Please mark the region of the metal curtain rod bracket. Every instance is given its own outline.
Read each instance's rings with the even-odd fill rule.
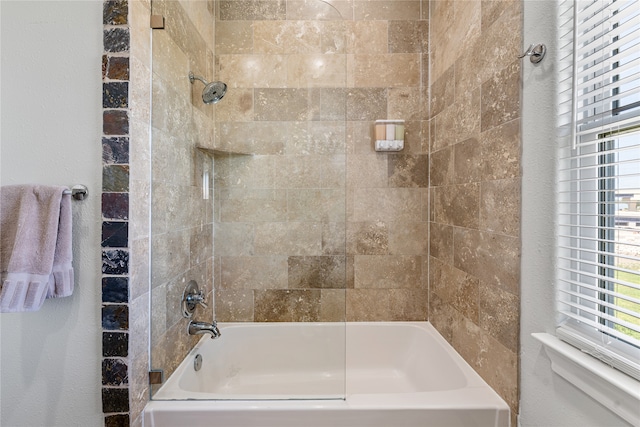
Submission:
[[[74,199],[79,200],[84,200],[87,196],[88,198],[88,188],[84,185],[82,185],[78,184],[80,185],[75,185],[69,190],[65,190],[63,191],[63,195],[71,195]]]

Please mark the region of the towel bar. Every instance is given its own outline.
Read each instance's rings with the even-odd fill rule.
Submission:
[[[65,195],[71,195],[74,199],[79,200],[84,200],[87,196],[88,198],[88,189],[86,186],[82,185],[75,185],[69,190],[64,190],[63,193]]]

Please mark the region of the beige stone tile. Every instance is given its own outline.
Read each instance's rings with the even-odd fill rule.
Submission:
[[[221,282],[218,289],[229,290],[270,289],[287,289],[287,256],[254,256],[250,257],[242,256],[237,257],[221,257]]]
[[[478,326],[465,319],[455,330],[452,341],[454,347],[481,376],[507,403],[511,408],[517,412],[518,402],[518,358],[517,353],[511,352]]]
[[[520,235],[521,182],[518,177],[513,179],[488,181],[481,183],[480,216],[480,228],[487,231],[506,234],[515,237]]]
[[[460,183],[477,182],[481,180],[483,163],[482,164],[481,147],[477,138],[473,137],[454,145],[454,182],[460,184]]]
[[[265,221],[285,221],[287,216],[287,196],[286,191],[280,190],[271,190],[232,189],[220,191],[220,217],[222,222],[242,222]]]
[[[346,254],[346,223],[342,221],[337,222],[322,222],[322,248],[321,253],[325,255],[329,255]]]
[[[519,334],[520,330],[519,315],[520,299],[515,295],[511,293],[487,284],[481,283],[479,289],[479,326],[486,331],[509,350],[514,353],[519,352]]]
[[[366,121],[348,121],[346,125],[346,134],[347,154],[375,154],[373,143],[374,136],[373,133],[373,126],[372,122]],[[349,157],[347,161],[349,162]]]
[[[373,121],[387,118],[387,90],[383,88],[354,88],[349,90],[346,101],[347,103],[347,121],[360,121],[364,120]]]
[[[389,53],[417,53],[428,52],[428,21],[424,20],[399,20],[397,21],[389,21]]]
[[[215,105],[216,121],[219,122],[245,122],[253,120],[253,89],[231,88],[230,87],[224,97],[224,101]],[[212,131],[210,135],[214,135]]]
[[[320,122],[291,122],[290,125],[281,122],[280,126],[287,130],[288,134],[287,138],[286,153],[292,155],[309,155],[314,154],[323,155],[336,154],[340,155],[345,153],[346,146],[345,133],[346,131],[344,122],[324,121]]]
[[[254,97],[254,116],[256,121],[305,121],[310,119],[313,115],[310,106],[309,92],[305,89],[301,88],[287,88],[277,89],[265,88],[256,90]]]
[[[286,19],[286,2],[283,0],[261,0],[257,1],[245,0],[223,0],[218,2],[219,14],[219,19],[223,21],[228,20],[281,20]]]
[[[422,259],[420,256],[404,255],[389,255],[385,256],[377,255],[355,255],[354,260],[355,288],[380,289],[398,289],[407,288],[411,289],[420,288],[422,283]]]
[[[288,20],[286,21],[256,21],[253,23],[254,39],[254,53],[263,54],[321,54],[321,26],[317,23],[313,21]]]
[[[388,183],[389,187],[425,188],[428,187],[429,178],[428,174],[429,170],[429,162],[428,155],[394,154],[390,154],[388,161]]]
[[[519,120],[515,120],[496,127],[495,127],[481,134],[480,139],[482,153],[483,175],[483,180],[507,179],[521,176],[521,142],[520,125]]]
[[[218,68],[217,74],[219,79],[227,83],[230,88],[267,88],[271,87],[280,88],[286,87],[286,58],[282,55],[239,54],[230,55],[228,54],[217,55],[216,61]]]
[[[356,20],[348,23],[349,32],[348,39],[347,52],[353,54],[384,54],[389,53],[388,48],[388,21],[384,20],[378,20],[366,21]]]
[[[394,255],[427,255],[429,236],[429,231],[428,222],[391,222],[389,228],[389,254]]]
[[[386,188],[388,181],[388,162],[389,156],[384,154],[374,153],[375,154],[355,155],[351,155],[347,156],[347,175],[348,179],[347,186],[354,188]]]
[[[453,227],[443,224],[433,222],[430,223],[429,236],[429,252],[430,256],[438,259],[448,264],[453,264]]]
[[[440,186],[454,184],[454,164],[453,147],[446,147],[442,149],[432,153],[430,157],[431,158],[430,175],[430,182],[431,186]]]
[[[216,241],[215,250],[216,256],[249,256],[254,254],[254,245],[255,225],[252,223],[245,223],[233,222],[229,223],[221,222],[215,223],[215,229],[214,233]]]
[[[254,309],[253,290],[229,290],[219,289],[215,291],[215,315],[218,322],[250,322],[254,320],[253,307]]]
[[[315,0],[287,0],[287,20],[309,20],[313,21],[324,20],[336,21],[352,19],[352,1],[336,0],[321,1]]]
[[[471,137],[476,137],[480,132],[481,113],[480,108],[480,89],[459,96],[456,102],[448,107],[441,113],[435,117],[435,134],[432,135],[433,139],[432,150],[436,151],[445,147],[467,139]]]
[[[327,288],[346,289],[346,255],[339,255],[337,256],[288,256],[288,287],[291,289],[302,288],[323,289]]]
[[[341,322],[346,320],[346,290],[338,289],[321,289],[320,314],[319,321],[326,322]]]
[[[447,263],[433,257],[430,258],[429,273],[430,293],[438,295],[442,302],[454,308],[461,315],[478,325],[480,308],[479,303],[479,292],[480,283],[478,279],[459,270]]]
[[[483,132],[494,127],[511,121],[520,117],[520,89],[521,85],[520,68],[521,60],[516,60],[504,69],[496,73],[482,85],[481,109],[482,115],[481,126]]]
[[[426,115],[425,108],[427,104],[427,93],[423,92],[421,88],[417,87],[412,87],[408,88],[388,88],[388,117],[392,119],[402,119],[406,121],[416,120],[422,120],[426,119]]]
[[[443,71],[439,78],[431,85],[430,98],[430,110],[429,117],[434,117],[444,111],[446,107],[452,104],[455,99],[455,79],[454,66],[450,66],[447,70]]]
[[[344,221],[345,217],[345,206],[346,202],[344,189],[291,189],[287,191],[287,217],[289,221],[328,221],[333,222]]]
[[[427,306],[427,291],[419,289],[349,289],[347,292],[346,307],[347,313],[347,321],[413,321],[426,320]]]
[[[215,28],[215,51],[217,55],[226,54],[248,54],[253,53],[253,26],[251,21],[217,21]]]
[[[260,222],[255,224],[255,235],[253,239],[253,243],[256,255],[319,255],[323,254],[323,244],[324,240],[323,235],[325,224],[320,222]]]
[[[339,87],[344,87],[347,82],[346,56],[341,54],[313,54],[303,55],[287,55],[287,86],[296,88]]]
[[[353,221],[420,221],[422,217],[422,209],[421,200],[422,194],[419,188],[394,188],[390,189],[366,188],[360,189],[356,188],[354,191]]]
[[[517,295],[519,294],[520,267],[520,242],[519,238],[474,230],[454,228],[454,266],[478,278],[487,284],[495,286]]]
[[[254,292],[255,303],[254,310],[255,321],[260,322],[314,322],[319,320],[320,312],[321,291],[318,289],[308,289],[286,290],[268,289]]]
[[[395,54],[378,54],[364,55],[356,54],[354,57],[354,85],[357,87],[417,87],[420,83],[421,59],[419,54],[411,53],[399,53]]]
[[[290,125],[286,123],[270,122],[221,122],[216,124],[215,129],[215,148],[235,152],[255,154],[283,154],[290,135]]]
[[[434,222],[462,227],[478,228],[479,224],[479,207],[480,187],[479,183],[470,183],[466,184],[438,187],[432,188],[431,208]]]
[[[256,155],[254,156],[230,156],[218,162],[215,171],[216,184],[220,185],[223,188],[238,188],[265,189],[276,188],[275,184],[276,176],[276,160],[279,156],[265,155]]]
[[[347,225],[347,253],[358,255],[386,255],[389,251],[389,229],[386,223],[382,222],[349,222]]]
[[[357,0],[353,2],[355,20],[415,20],[420,19],[420,1],[379,0],[371,1],[363,1]]]

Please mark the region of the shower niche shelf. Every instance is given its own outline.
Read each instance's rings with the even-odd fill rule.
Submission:
[[[196,149],[208,155],[213,157],[223,155],[238,155],[251,156],[254,154],[252,153],[239,151],[227,149],[215,148],[210,148],[199,145],[196,145]]]

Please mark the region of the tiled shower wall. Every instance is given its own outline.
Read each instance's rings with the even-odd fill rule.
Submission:
[[[386,320],[429,319],[517,412],[519,269],[520,148],[519,63],[515,60],[521,43],[521,1],[431,1],[431,20],[426,6],[416,1],[362,1],[338,3],[341,19],[332,11],[303,2],[265,1],[253,12],[244,1],[220,2],[216,12],[208,2],[179,2],[179,7],[163,11],[168,26],[154,33],[154,55],[166,55],[153,94],[169,108],[158,126],[167,154],[178,163],[189,158],[194,169],[172,164],[152,165],[168,194],[160,207],[149,206],[151,188],[149,139],[151,63],[149,19],[150,0],[128,1],[131,30],[130,146],[129,294],[129,331],[113,331],[128,338],[129,381],[117,387],[129,390],[132,425],[140,425],[140,413],[148,397],[148,316],[160,316],[152,325],[157,354],[167,374],[188,349],[182,330],[184,321],[175,318],[174,293],[187,271],[214,277],[219,291],[216,310],[220,320],[288,320],[291,299],[283,298],[289,291],[304,291],[316,308],[307,305],[308,320]],[[191,250],[199,244],[199,228],[169,230],[169,221],[149,234],[149,213],[161,210],[167,221],[195,217],[205,233],[213,226],[199,196],[200,174],[209,160],[199,151],[187,152],[181,141],[229,151],[252,152],[253,156],[216,153],[216,226],[219,258],[214,262],[193,257]],[[407,147],[401,155],[372,152],[371,123],[380,118],[407,119]],[[204,107],[199,100],[202,86],[188,86],[188,70],[225,81],[231,86],[227,97],[215,107]],[[177,262],[164,279],[154,270],[153,313],[149,313],[150,243],[164,245],[165,262]],[[250,286],[242,277],[258,277],[252,266],[270,267],[278,257],[278,281]],[[215,49],[202,46],[215,29],[206,25],[211,12],[218,13]],[[285,204],[258,203],[261,194],[284,195]],[[336,214],[328,200],[343,201],[346,214],[341,222]],[[427,28],[431,24],[431,79],[428,73]],[[122,414],[107,418],[107,425],[120,425],[129,419]],[[245,206],[232,201],[242,192],[254,195]],[[170,132],[185,120],[198,131]],[[194,212],[179,211],[191,196],[197,205]],[[265,303],[277,299],[275,315],[264,314]],[[275,218],[246,216],[254,211],[281,216]],[[303,204],[311,208],[309,217],[297,217]],[[216,135],[205,130],[215,120]],[[244,276],[232,273],[244,264]],[[427,205],[430,184],[432,204]],[[196,34],[196,44],[186,42]],[[291,134],[300,125],[304,132]],[[431,89],[429,112],[427,89]]]
[[[426,102],[428,19],[420,1],[328,2],[277,1],[253,2],[219,1],[215,48],[217,76],[231,87],[216,111],[215,147],[222,152],[215,159],[216,183],[216,316],[221,321],[427,320],[427,253],[428,231],[427,200],[428,172]],[[376,119],[406,119],[406,149],[401,153],[386,154],[373,152],[372,124]]]
[[[519,320],[521,168],[520,106],[521,62],[517,57],[522,44],[522,2],[515,0],[493,1],[436,1],[431,2],[431,122],[430,293],[430,321],[469,363],[510,405],[514,423],[518,408],[518,376]]]
[[[210,156],[195,147],[211,147],[213,140],[214,106],[203,104],[201,95],[204,87],[201,82],[190,83],[188,76],[190,71],[210,81],[213,76],[213,1],[175,1],[153,0],[152,14],[164,16],[164,29],[153,30],[152,111],[151,206],[151,338],[151,367],[162,371],[167,378],[201,337],[186,334],[188,320],[182,316],[181,299],[188,281],[195,280],[208,294],[209,309],[198,308],[193,318],[199,321],[212,322],[211,292],[213,287],[213,161]],[[209,191],[205,191],[204,182],[208,175]]]

